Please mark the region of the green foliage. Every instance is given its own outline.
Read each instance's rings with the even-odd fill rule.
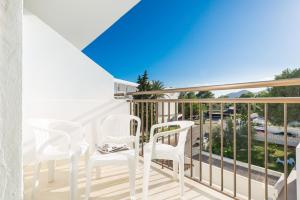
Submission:
[[[289,86],[287,87],[275,87],[271,88],[268,90],[269,96],[274,97],[299,97],[300,95],[300,86]],[[282,125],[283,123],[283,108],[282,104],[269,104],[269,118],[272,123],[278,125]],[[300,68],[297,68],[293,70],[289,69],[284,70],[280,75],[275,76],[275,80],[285,79],[296,78],[300,78]],[[291,121],[300,121],[300,114],[299,116],[300,105],[298,104],[290,104],[288,107],[288,120]]]
[[[224,151],[224,156],[231,158],[233,158],[233,154],[234,150],[233,151],[234,146],[233,142],[234,134],[234,123],[232,119],[228,118],[224,121],[226,121],[226,125],[224,131],[223,143]],[[237,125],[236,135],[236,139],[237,143],[236,144],[237,152],[242,152],[247,150],[248,146],[248,124],[242,121],[238,127]],[[220,154],[221,138],[221,131],[220,126],[217,126],[213,128],[212,133],[212,145],[213,153]],[[254,135],[255,131],[251,126],[251,141],[255,140],[254,139]]]
[[[193,99],[210,98],[214,98],[214,94],[212,92],[208,91],[203,91],[205,92],[197,92],[199,93],[191,92],[181,92],[179,96],[179,99]],[[192,105],[192,115],[194,119],[197,118],[199,118],[199,114],[200,110],[208,110],[207,105],[202,104],[202,108],[200,108],[200,104],[194,103]],[[191,106],[189,103],[185,103],[184,106],[184,115],[185,119],[190,119]],[[179,113],[182,113],[182,108],[183,107],[179,106]]]
[[[199,104],[192,104],[192,108],[191,105],[189,103],[185,103],[184,106],[184,117],[185,119],[189,119],[190,118],[190,114],[192,114],[194,116],[198,116],[199,114],[199,108],[200,110]],[[179,96],[179,99],[197,99],[197,97],[195,93],[193,92],[181,92]],[[180,103],[178,109],[180,114],[181,112],[182,114],[182,106]],[[191,111],[191,107],[192,109],[192,113],[190,113]]]
[[[164,89],[164,85],[162,81],[156,80],[150,81],[148,75],[146,69],[142,75],[138,75],[137,82],[139,84],[137,88],[139,92],[140,91],[147,91],[156,90],[160,90]],[[156,99],[163,96],[164,95],[138,95],[133,97],[135,98],[133,99]]]
[[[222,95],[217,98],[222,98],[220,99],[224,98],[228,98],[228,96],[226,95]]]
[[[254,98],[255,96],[255,94],[251,92],[247,92],[247,93],[240,95],[239,99],[240,98]]]
[[[145,70],[143,74],[144,75],[139,75],[137,79],[137,83],[139,84],[137,88],[139,92],[140,91],[147,91],[151,90],[151,84],[150,84],[147,71]],[[134,96],[134,99],[149,99],[151,95],[137,95],[139,96]]]
[[[210,91],[201,91],[196,94],[197,98],[201,99],[205,98],[203,99],[208,98],[214,98],[214,94]]]
[[[158,80],[155,80],[151,82],[151,90],[162,90],[164,89],[164,85],[163,82],[162,82]],[[152,99],[156,99],[162,97],[163,97],[163,95],[155,94],[154,93],[151,97]]]
[[[273,87],[266,90],[260,92],[256,95],[250,92],[245,94],[241,94],[240,98],[256,98],[279,97],[300,97],[300,86],[288,86],[286,87]],[[268,104],[269,115],[268,118],[271,123],[275,125],[283,125],[283,119],[284,115],[283,108],[283,103],[279,104]],[[275,75],[275,80],[286,79],[296,78],[300,78],[300,67],[293,70],[289,69],[284,70],[280,75]],[[299,116],[300,104],[288,104],[288,121],[300,121],[300,114]],[[251,112],[256,112],[263,117],[264,114],[264,104],[251,104]],[[241,116],[242,120],[246,118],[247,112],[247,104],[237,104],[237,111]]]

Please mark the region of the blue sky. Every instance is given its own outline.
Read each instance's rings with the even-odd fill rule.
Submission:
[[[286,68],[300,67],[300,0],[253,0],[249,1],[229,0],[204,0],[143,0],[138,4],[82,51],[109,72],[115,77],[135,82],[138,75],[147,69],[151,79],[164,81],[165,86],[178,87],[251,81],[269,80]]]

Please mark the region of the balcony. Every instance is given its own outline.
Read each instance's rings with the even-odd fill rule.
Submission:
[[[142,161],[144,144],[149,140],[149,131],[151,126],[157,123],[175,120],[190,120],[195,122],[194,126],[190,129],[185,147],[185,199],[278,199],[289,200],[296,199],[297,191],[297,178],[300,174],[295,168],[295,163],[291,165],[289,159],[298,154],[299,149],[295,147],[296,138],[288,134],[292,129],[288,124],[289,120],[288,115],[292,105],[299,105],[300,97],[266,97],[264,98],[244,98],[182,99],[151,98],[131,99],[127,101],[130,114],[140,116],[142,123],[140,161],[139,169],[137,170],[136,193],[136,198],[141,200],[142,192]],[[101,179],[93,179],[91,193],[92,199],[129,199],[128,175],[126,167],[111,166],[103,169]],[[172,163],[164,160],[158,160],[152,163],[152,168],[150,188],[150,199],[179,199],[178,184],[172,179]],[[167,93],[250,88],[265,87],[300,86],[300,79],[285,80],[210,86],[127,93],[126,95],[163,95]],[[67,199],[69,194],[68,173],[69,165],[61,161],[57,166],[56,182],[47,183],[47,170],[43,168],[41,178],[38,199]],[[269,130],[271,126],[270,115],[274,104],[279,105],[282,122],[279,129],[284,131],[282,135],[275,139],[268,137],[274,134]],[[32,167],[25,167],[24,171],[25,193],[25,199],[30,199],[32,172]],[[80,167],[78,180],[79,198],[84,199],[85,179],[85,169],[82,161]],[[274,150],[282,152],[283,161],[279,159],[282,165],[276,168],[275,157],[271,157],[273,143],[280,140]],[[251,116],[258,107],[265,125],[258,126]],[[159,142],[175,145],[178,139],[178,135],[165,138],[159,138]],[[225,137],[230,131],[231,152],[227,153]],[[134,134],[136,126],[132,122],[130,131]],[[242,128],[244,128],[244,136],[240,136]],[[261,146],[253,146],[252,143],[259,143]],[[238,143],[244,144],[241,149]],[[255,151],[259,147],[261,151]],[[259,163],[256,157],[260,157]],[[232,122],[231,127],[228,121]]]

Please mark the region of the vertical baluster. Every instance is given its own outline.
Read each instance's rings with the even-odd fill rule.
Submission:
[[[170,100],[168,103],[168,116],[167,121],[170,122]],[[170,135],[168,135],[168,145],[170,145]],[[168,167],[170,167],[170,163],[171,162],[167,161],[168,165]]]
[[[150,106],[151,104],[151,109],[150,114],[151,112],[150,116],[151,114],[150,120],[150,124],[152,128],[153,122],[153,102],[151,102]]]
[[[213,104],[209,103],[209,185],[212,186],[212,105]]]
[[[130,115],[134,115],[133,114],[132,110],[133,112],[132,108],[133,110],[133,105],[132,100],[128,103],[130,104],[129,107],[130,111]],[[131,119],[130,124],[130,135],[134,134],[133,133],[133,123],[132,125],[133,121]]]
[[[251,109],[251,105],[252,104],[248,103],[248,117],[247,115],[248,121],[248,199],[251,200],[251,138],[252,140],[251,133],[251,122],[250,115]]]
[[[192,145],[193,141],[193,127],[191,127],[190,130],[190,175],[192,179],[193,175],[193,154],[192,150],[194,149],[192,147],[193,143]],[[193,114],[193,109],[192,105],[193,106],[191,102],[190,104],[190,119],[192,122],[193,118],[192,120]]]
[[[144,154],[144,140],[145,142],[144,137],[144,103],[141,103],[141,120],[142,134],[142,157]]]
[[[164,113],[165,115],[164,108],[164,101],[162,101],[162,123],[164,123]]]
[[[220,104],[221,108],[220,110],[221,114],[221,191],[223,191],[224,177],[223,179],[224,175],[224,168],[223,155],[223,151],[224,143],[223,145],[224,135],[224,121],[223,117],[224,119],[223,112],[224,112],[223,109],[223,103]]]
[[[200,126],[199,124],[200,131],[199,132],[200,134],[199,139],[200,137],[199,144],[199,180],[201,183],[202,179],[202,153],[203,137],[203,113],[202,106],[203,106],[200,102],[199,107],[199,122]]]
[[[136,104],[136,116],[139,117],[140,117],[140,104],[138,101]],[[137,129],[137,124],[136,127]]]
[[[288,198],[288,189],[287,180],[288,172],[287,157],[287,153],[288,149],[287,142],[288,139],[287,134],[287,105],[288,104],[284,103],[284,194],[285,200],[289,199]]]
[[[268,124],[268,104],[265,104],[264,107],[265,126],[264,128],[265,136],[264,146],[265,152],[264,150],[265,158],[265,200],[268,200],[268,126],[267,128]]]
[[[182,109],[182,120],[186,119],[185,118],[185,111],[183,110],[185,110],[184,106],[184,102],[183,101],[181,105]]]
[[[156,113],[156,124],[160,123],[158,122],[159,116],[159,109],[158,111],[159,104],[158,106],[159,102],[156,102],[156,109],[155,107]]]
[[[137,102],[137,115],[136,116],[140,117],[140,104],[141,103]]]
[[[146,102],[146,109],[145,107],[146,111],[146,119],[145,123],[147,123],[145,125],[146,129],[145,127],[146,131],[145,130],[146,133],[146,137],[149,141],[149,134],[148,125],[149,119],[148,106],[148,102]]]
[[[178,118],[178,102],[175,102],[175,119],[177,122]],[[177,132],[175,135],[175,145],[177,145]]]
[[[165,115],[164,110],[164,102],[163,100],[161,104],[162,106],[162,120],[161,118],[162,122],[163,124],[164,122],[164,113]],[[164,160],[161,161],[162,168],[164,168]],[[164,135],[162,138],[162,143],[164,143]],[[164,127],[163,130],[161,131],[164,131]]]
[[[233,147],[234,145],[233,149],[234,153],[233,151],[234,155],[234,180],[233,179],[234,183],[234,190],[233,194],[234,192],[233,196],[236,197],[236,103],[234,103],[234,113],[233,128],[233,144],[234,142]]]

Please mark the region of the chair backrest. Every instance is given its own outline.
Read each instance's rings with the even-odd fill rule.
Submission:
[[[72,149],[76,149],[81,144],[85,142],[85,133],[83,128],[81,125],[81,124],[75,122],[63,120],[56,120],[53,119],[49,120],[49,127],[50,129],[59,130],[66,132],[70,137],[71,141],[71,145]]]
[[[35,144],[36,150],[37,150],[46,143],[53,148],[54,148],[59,151],[64,152],[65,152],[69,151],[70,145],[69,137],[67,137],[66,133],[65,135],[63,131],[54,129],[51,126],[51,120],[47,119],[31,119],[27,121],[27,122],[33,133],[35,137]]]
[[[180,127],[179,131],[179,135],[177,147],[181,149],[182,148],[183,150],[186,142],[187,135],[189,130],[194,124],[194,122],[190,121],[180,121],[178,125]]]
[[[137,142],[133,139],[136,137],[131,136],[131,130],[130,132],[131,126],[131,121],[136,121],[138,125],[135,135],[139,135],[140,131],[140,119],[137,117],[132,115],[122,114],[113,114],[115,115],[110,115],[105,118],[100,124],[100,129],[99,127],[100,132],[97,135],[97,144],[100,145],[106,143],[111,143],[124,144],[122,143],[132,144],[132,142]]]
[[[171,121],[173,122],[169,122],[153,125],[151,128],[151,133],[150,133],[153,137],[154,132],[156,129],[160,129],[168,127],[174,127],[174,129],[168,129],[165,131],[162,131],[158,133],[164,135],[164,132],[168,135],[165,135],[165,136],[177,133],[179,134],[178,137],[178,142],[176,146],[177,149],[179,149],[179,151],[184,151],[184,147],[186,142],[187,134],[189,130],[194,124],[194,122],[192,121]]]

